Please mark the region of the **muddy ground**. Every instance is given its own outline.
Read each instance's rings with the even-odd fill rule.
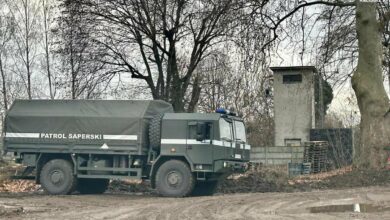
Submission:
[[[147,195],[107,193],[100,195],[84,195],[50,196],[39,193],[20,193],[14,194],[0,193],[0,219],[318,219],[390,219],[390,188],[386,186],[378,186],[339,190],[323,190],[308,192],[282,193],[251,193],[223,194],[206,197],[172,198],[163,198],[152,195]],[[353,204],[360,203],[362,213],[353,212],[353,206]],[[337,205],[328,207],[330,205]]]
[[[76,194],[65,196],[54,196],[46,195],[40,187],[31,180],[12,180],[8,178],[21,168],[12,164],[7,166],[0,167],[0,219],[317,219],[390,219],[390,171],[386,170],[377,171],[363,170],[353,170],[351,166],[329,172],[291,178],[286,175],[285,168],[279,169],[273,169],[263,168],[252,170],[244,174],[231,176],[219,185],[216,195],[204,197],[170,198],[162,198],[157,196],[147,183],[134,182],[112,181],[108,191],[101,195],[84,195]],[[362,212],[353,212],[357,207]]]

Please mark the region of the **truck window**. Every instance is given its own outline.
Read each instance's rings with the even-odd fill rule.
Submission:
[[[223,119],[220,119],[219,123],[220,131],[220,138],[223,139],[227,139],[231,140],[233,139],[232,130],[232,124]]]
[[[188,134],[188,139],[196,139],[197,135],[197,124],[192,122],[189,126],[188,129],[189,129]],[[206,140],[209,140],[210,139],[211,127],[211,123],[208,123],[207,121],[206,126],[207,129],[206,134]]]
[[[236,139],[241,141],[246,142],[246,135],[244,123],[240,121],[234,121],[235,135]]]

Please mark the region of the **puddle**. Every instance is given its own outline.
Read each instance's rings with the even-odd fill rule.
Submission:
[[[330,205],[326,206],[310,207],[309,209],[311,213],[318,213],[339,212],[359,212],[366,213],[377,212],[381,212],[390,211],[390,207],[386,207],[377,205],[369,204],[348,204],[346,205]]]

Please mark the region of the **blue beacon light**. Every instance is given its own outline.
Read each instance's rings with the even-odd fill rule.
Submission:
[[[215,112],[218,113],[223,114],[227,114],[228,112],[223,108],[217,108]]]
[[[221,114],[233,116],[236,116],[236,113],[233,112],[225,109],[223,108],[217,108],[215,112]]]

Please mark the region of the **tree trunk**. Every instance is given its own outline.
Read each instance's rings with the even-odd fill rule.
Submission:
[[[185,92],[183,92],[182,83],[178,73],[176,73],[172,78],[172,83],[171,90],[170,95],[171,93],[171,103],[173,107],[175,112],[184,112],[184,101],[183,103]]]
[[[172,105],[175,112],[184,112],[184,104],[183,99],[184,101],[185,89],[183,92],[183,83],[181,78],[179,72],[177,64],[177,58],[176,54],[175,41],[172,39],[170,39],[169,44],[169,54],[167,68],[167,75],[171,75],[172,76],[170,82],[171,84],[169,88],[170,88],[169,95],[170,93],[170,101]]]
[[[69,44],[70,48],[70,62],[71,80],[71,98],[72,100],[76,99],[76,78],[77,76],[75,70],[74,56],[73,45],[73,31],[71,28],[70,35],[70,40]]]
[[[29,18],[28,5],[28,1],[24,1],[23,3],[24,5],[25,23],[25,44],[26,52],[25,50],[26,56],[26,62],[27,80],[27,87],[28,99],[32,100],[31,87],[31,77],[30,58],[30,49],[29,40],[30,36],[29,25]]]
[[[46,67],[48,79],[49,88],[50,96],[51,99],[54,99],[54,95],[52,90],[52,86],[50,66],[50,55],[49,51],[48,32],[49,30],[48,25],[48,9],[47,2],[44,0],[42,2],[44,18],[44,24],[45,42],[45,49],[46,63]]]
[[[2,58],[0,53],[0,69],[2,81],[2,90],[4,106],[4,111],[6,112],[8,109],[8,103],[7,96],[6,81],[5,74],[4,72]]]
[[[200,80],[201,80],[199,76],[196,76],[194,80],[192,88],[191,97],[190,101],[188,105],[187,112],[195,112],[200,96],[201,90],[200,84]]]
[[[370,2],[358,2],[356,12],[356,20],[359,54],[357,69],[352,78],[352,85],[356,95],[361,115],[361,122],[360,126],[361,130],[360,145],[355,148],[354,163],[357,167],[378,169],[383,168],[385,163],[386,153],[383,149],[385,146],[390,145],[390,108],[389,99],[386,93],[382,79],[382,53],[381,36],[379,24],[376,18],[376,3]]]

